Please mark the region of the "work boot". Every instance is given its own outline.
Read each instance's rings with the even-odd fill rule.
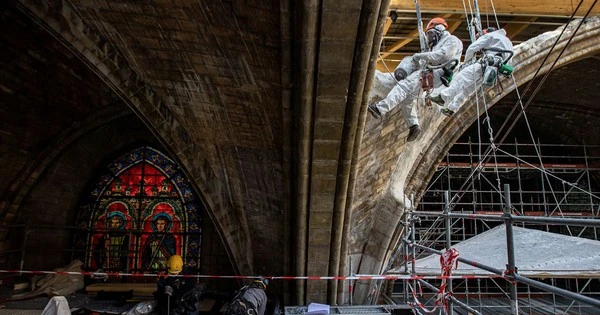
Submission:
[[[372,116],[377,119],[380,119],[382,115],[378,108],[377,109],[376,103],[372,103],[368,105],[368,109]]]
[[[455,112],[445,107],[442,107],[440,110],[440,112],[444,115],[448,117],[451,117],[454,113]]]
[[[406,141],[409,142],[413,141],[417,138],[421,131],[419,125],[414,125],[409,128],[409,133]]]
[[[439,106],[443,106],[444,105],[444,101],[441,96],[441,95],[437,94],[439,95],[433,96],[432,95],[429,99],[433,102],[439,105]]]

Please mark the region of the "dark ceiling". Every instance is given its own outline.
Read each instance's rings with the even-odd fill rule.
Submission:
[[[531,83],[531,86],[527,89],[529,83],[519,88],[520,102],[516,92],[511,93],[500,102],[494,105],[489,112],[496,139],[506,138],[506,142],[514,142],[515,138],[521,143],[532,143],[528,125],[531,127],[531,132],[536,142],[547,143],[562,143],[596,145],[600,144],[600,127],[597,123],[600,115],[596,108],[600,97],[600,83],[597,79],[600,68],[600,60],[596,57],[590,57],[553,70],[546,79],[541,75]],[[463,135],[463,140],[469,137],[477,139],[477,122]],[[521,106],[526,106],[525,115],[519,116]]]

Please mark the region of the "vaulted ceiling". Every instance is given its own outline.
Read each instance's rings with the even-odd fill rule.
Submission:
[[[66,226],[73,223],[72,212],[87,177],[104,157],[98,155],[121,148],[141,139],[161,146],[184,168],[200,194],[227,253],[226,260],[242,275],[330,276],[361,272],[377,273],[384,269],[398,239],[402,193],[421,193],[441,156],[477,117],[475,111],[467,111],[450,121],[424,109],[423,120],[429,127],[422,138],[413,144],[405,144],[407,128],[398,110],[382,121],[373,121],[365,110],[376,70],[392,69],[402,57],[418,50],[414,1],[202,1],[11,0],[2,2],[2,71],[0,86],[2,108],[0,210],[4,224],[31,220]],[[565,141],[599,143],[596,72],[599,68],[596,19],[579,33],[532,103],[530,113],[542,134]],[[577,4],[571,1],[506,0],[495,3],[480,1],[483,24],[500,24],[517,45],[567,22]],[[342,281],[289,281],[280,284],[287,300],[302,304],[311,301],[344,303],[348,290]],[[439,15],[446,17],[456,35],[469,44],[463,1],[420,1],[424,21]],[[553,42],[537,40],[536,51],[520,51],[517,85],[528,83]],[[506,114],[516,101],[512,86],[493,97],[499,115]],[[59,180],[83,166],[87,170],[73,187]],[[55,188],[51,202],[35,195],[39,185]],[[57,168],[57,163],[75,146],[79,152]],[[359,283],[357,294],[366,297],[371,283]],[[593,1],[584,1],[575,16],[583,16]],[[68,247],[68,236],[62,235],[60,246]],[[3,233],[3,246],[10,242],[10,235]]]

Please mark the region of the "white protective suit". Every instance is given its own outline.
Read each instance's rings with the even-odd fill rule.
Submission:
[[[475,90],[481,86],[483,82],[484,68],[481,62],[476,61],[460,70],[454,77],[449,87],[439,93],[447,108],[455,112],[462,106],[465,101]],[[485,51],[489,49],[505,50],[512,51],[513,47],[512,43],[506,36],[506,32],[503,28],[498,30],[488,33],[481,36],[472,44],[468,48],[465,55],[465,63],[468,63],[475,55],[479,51],[483,50],[485,55],[489,54],[494,55],[498,52]],[[502,53],[503,60],[510,58],[510,53]]]
[[[419,96],[421,85],[420,87],[421,70],[413,72],[405,79],[398,82],[387,95],[383,100],[379,101],[376,105],[382,115],[386,113],[395,107],[400,104],[403,114],[407,121],[409,126],[419,125],[417,111],[415,107],[415,101]],[[413,59],[426,61],[429,65],[436,66],[441,65],[453,59],[460,60],[463,47],[462,42],[456,36],[452,35],[447,31],[444,30],[438,42],[429,52],[413,54]],[[442,68],[433,70],[434,82],[434,87],[438,87],[442,85],[441,78],[444,72]]]

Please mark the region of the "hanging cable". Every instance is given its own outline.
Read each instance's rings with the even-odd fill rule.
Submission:
[[[501,28],[497,17],[496,11],[494,5],[493,0],[490,0],[491,5],[493,13],[494,13],[495,23],[496,21],[496,26],[499,30]]]
[[[523,97],[526,94],[534,83],[533,83],[543,68],[544,65],[548,59],[568,27],[567,26],[573,19],[577,11],[585,0],[581,0],[573,13],[570,18],[569,21],[561,31],[561,32],[553,44],[536,71],[532,79],[528,83],[523,93]],[[547,77],[558,61],[572,40],[575,35],[577,31],[583,23],[595,5],[597,0],[594,1],[594,2],[578,25],[576,29],[572,34],[567,42],[550,68],[546,73],[545,77],[538,85],[535,92],[531,96],[526,104],[523,108],[524,110],[528,107],[532,100],[539,90]],[[501,127],[499,128],[498,133],[502,132],[507,123],[509,118],[516,109],[519,104],[523,100],[518,99],[509,115],[505,120]],[[516,123],[516,119],[520,118],[521,113],[519,113],[509,128],[505,135],[500,142],[502,143],[505,139],[508,134],[512,129]]]
[[[557,57],[536,87],[534,91],[524,106],[520,97],[519,97],[516,105],[520,105],[521,110],[508,129],[500,141],[502,143],[516,124],[519,118],[523,115],[525,119],[530,135],[533,142],[533,134],[526,115],[526,109],[531,103],[543,85],[564,52],[585,20],[596,4],[598,0],[595,0],[592,4],[571,35],[563,48],[562,48]],[[566,25],[553,45],[550,52],[546,56],[544,63],[548,58],[552,50],[556,45],[562,35],[568,27]],[[538,158],[543,169],[545,169],[543,165],[541,154],[536,146],[534,146]],[[549,187],[555,202],[558,202],[558,198],[551,185]],[[547,172],[542,172],[545,179],[550,184]],[[532,83],[542,67],[540,66],[530,83]],[[573,17],[575,15],[578,9],[583,2],[582,0],[573,13]],[[516,87],[516,80],[512,77],[513,82]],[[518,94],[518,87],[515,88]]]
[[[560,203],[552,185],[548,177],[548,173],[545,167],[542,159],[540,150],[539,150],[537,145],[534,145],[535,152],[541,167],[541,173],[544,180],[548,183],[549,189],[554,200],[557,204],[561,216],[565,216],[560,208]],[[525,112],[522,102],[519,102],[528,131],[530,136],[533,143],[536,143],[533,135],[532,129],[530,125],[529,120]],[[519,94],[518,86],[516,86],[516,82],[513,76],[512,79],[515,86],[515,90],[518,96]],[[571,229],[567,226],[567,229],[570,235],[571,233]]]
[[[552,52],[554,48],[558,43],[563,34],[568,26],[565,26],[561,33],[553,44],[549,51],[546,55],[544,59],[536,71],[533,78],[530,81],[526,88],[526,93],[532,85],[534,80],[537,76],[543,67]],[[476,173],[481,172],[481,164],[471,172],[455,196],[452,197],[452,202],[454,202],[457,196],[459,201],[466,191],[465,190],[466,185],[468,182]],[[519,99],[509,114],[500,128],[498,133],[502,132],[508,121],[518,106],[520,100],[522,103],[520,96]],[[596,4],[597,0],[594,1],[594,2],[578,26],[576,31],[572,34],[568,42],[563,49],[564,51],[574,36],[581,25],[581,24],[589,14],[589,13]],[[491,144],[486,150],[484,156],[484,160],[488,161],[490,157],[490,154],[494,149]],[[570,21],[572,21],[577,11],[582,4],[583,0],[581,0],[577,7],[571,16]],[[499,142],[501,145],[510,131],[514,126],[516,122],[510,126],[510,127],[506,134]],[[557,59],[554,64],[555,65],[558,60],[562,54],[562,52]],[[521,114],[518,115],[517,118],[519,118]],[[514,81],[514,77],[513,75],[513,83]]]
[[[500,149],[497,150],[504,154],[505,154],[526,165],[541,172],[545,173],[549,176],[554,178],[555,179],[565,183],[569,186],[577,190],[582,193],[584,193],[589,196],[600,200],[600,196],[598,196],[586,190],[579,187],[575,184],[570,183],[553,174],[549,172],[545,169],[535,166],[535,165],[528,162],[519,157],[504,150]]]

